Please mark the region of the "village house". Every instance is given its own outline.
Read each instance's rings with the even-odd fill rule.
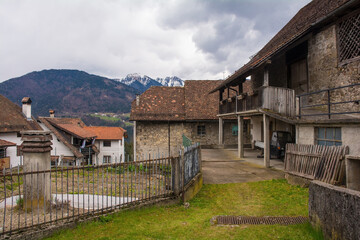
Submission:
[[[190,141],[193,143],[200,142],[202,146],[209,147],[217,145],[219,137],[218,130],[218,100],[216,94],[208,94],[210,90],[215,87],[223,81],[195,80],[185,81],[184,87],[166,87],[154,86],[150,88],[142,94],[137,96],[132,103],[130,120],[134,121],[134,153],[137,157],[148,158],[147,154],[164,154],[173,156],[178,155],[179,150]],[[224,123],[224,144],[236,144],[237,127],[235,119],[227,118]]]
[[[126,131],[119,127],[98,127],[86,126],[84,122],[79,118],[55,118],[53,110],[50,110],[50,117],[38,117],[40,125],[44,130],[51,132],[53,145],[52,146],[51,156],[53,164],[55,163],[69,165],[80,165],[93,164],[100,165],[104,163],[111,163],[118,162],[124,159],[124,135]]]
[[[28,97],[24,97],[22,100],[22,108],[5,97],[0,94],[0,166],[10,167],[13,166],[21,165],[21,155],[19,149],[22,142],[20,132],[28,130],[42,130],[40,126],[32,116],[31,113],[31,99]]]
[[[220,134],[223,127],[223,119],[230,116],[237,117],[239,129],[243,128],[244,118],[250,118],[251,124],[251,141],[264,141],[264,165],[269,167],[270,159],[270,136],[273,131],[288,131],[295,137],[297,144],[342,145],[348,145],[351,155],[360,155],[360,146],[356,140],[360,134],[360,76],[360,50],[360,16],[359,1],[353,0],[313,0],[296,14],[251,60],[210,92],[218,92]],[[243,157],[244,135],[238,134],[238,149],[239,157]],[[252,89],[245,91],[244,84],[250,84]],[[221,137],[219,144],[223,144]],[[235,92],[236,96],[230,95]]]

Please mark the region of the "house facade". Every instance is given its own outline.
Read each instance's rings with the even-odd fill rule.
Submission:
[[[0,160],[5,167],[13,167],[22,164],[21,154],[19,148],[22,143],[21,138],[21,131],[34,130],[42,130],[40,126],[32,116],[31,113],[31,106],[32,100],[28,97],[24,97],[22,100],[22,107],[12,102],[4,96],[0,95]]]
[[[91,132],[96,135],[95,146],[100,152],[96,155],[97,163],[100,165],[103,164],[125,162],[124,142],[126,135],[126,130],[120,127],[93,126],[86,126],[85,129]]]
[[[51,132],[53,145],[52,146],[51,156],[53,163],[69,165],[84,165],[91,164],[100,165],[106,163],[113,163],[123,161],[124,157],[124,138],[126,131],[119,127],[91,126],[86,126],[82,120],[78,118],[58,118],[54,117],[54,111],[50,110],[50,117],[39,117],[40,124],[43,129]]]
[[[270,155],[269,148],[271,132],[277,130],[283,130],[293,133],[298,144],[341,145],[347,145],[352,155],[360,155],[360,147],[354,140],[360,133],[360,108],[359,104],[360,84],[360,71],[359,67],[360,51],[360,16],[359,1],[345,0],[313,0],[296,14],[251,60],[210,92],[218,92],[219,100],[219,115],[220,119],[226,116],[236,116],[241,129],[244,117],[250,117],[252,127],[251,132],[252,140],[263,140],[265,145],[264,154],[264,164],[269,167]],[[239,135],[238,155],[243,157],[243,136]],[[249,85],[250,81],[251,90],[244,91],[244,84]],[[236,92],[236,96],[230,96],[228,92]]]
[[[139,158],[148,158],[148,154],[178,155],[179,151],[186,142],[200,142],[201,145],[210,147],[218,144],[219,139],[218,112],[218,102],[216,94],[208,94],[210,90],[217,86],[222,81],[214,81],[202,80],[200,81],[190,80],[185,82],[184,87],[152,87],[136,98],[132,103],[130,120],[134,121],[134,154]],[[224,130],[221,137],[224,139],[224,144],[233,144],[236,139],[237,131],[236,121],[230,117],[224,120]]]

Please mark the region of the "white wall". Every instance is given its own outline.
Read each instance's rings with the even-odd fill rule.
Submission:
[[[98,148],[99,152],[97,155],[98,164],[100,165],[103,164],[103,156],[111,156],[111,161],[112,163],[119,162],[119,158],[123,163],[124,159],[124,138],[121,140],[112,140],[111,143],[111,147],[104,147],[103,144],[104,141],[102,140],[96,140],[95,142],[95,146]]]
[[[20,156],[17,156],[17,148],[16,146],[12,146],[7,148],[6,153],[7,156],[10,157],[10,163],[12,167],[17,166],[19,163],[20,165]],[[0,139],[16,143],[16,145],[19,146],[22,144],[21,137],[17,137],[17,133],[15,132],[13,133],[0,133]]]
[[[342,145],[350,147],[349,148],[349,154],[351,155],[360,156],[360,144],[358,143],[358,139],[360,135],[360,125],[337,125],[335,126],[326,125],[320,127],[341,127],[341,131]],[[315,126],[298,126],[297,129],[297,143],[300,144],[315,144]]]
[[[44,124],[40,123],[40,125],[45,131],[49,131],[51,132],[52,140],[52,145],[51,147],[53,148],[51,152],[51,155],[54,156],[62,156],[60,155],[69,156],[74,156],[74,154],[72,152],[64,143],[57,139],[56,135],[49,130]]]
[[[261,141],[261,126],[263,118],[262,114],[261,116],[252,116],[251,119],[251,123],[252,127],[251,129],[252,141]]]

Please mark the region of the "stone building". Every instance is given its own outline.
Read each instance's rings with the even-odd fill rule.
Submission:
[[[134,151],[138,157],[143,157],[147,158],[146,154],[156,154],[177,155],[183,144],[183,140],[189,139],[193,142],[200,142],[201,145],[210,147],[218,144],[219,139],[218,122],[218,100],[216,94],[209,94],[210,91],[223,81],[199,80],[201,81],[190,80],[185,82],[184,87],[152,87],[136,98],[132,103],[130,120],[134,121]],[[226,119],[224,123],[224,133],[223,131],[224,144],[232,144],[236,143],[236,122],[232,119]]]
[[[263,138],[265,142],[265,151],[264,162],[268,167],[269,161],[269,147],[271,130],[287,129],[296,135],[296,142],[300,144],[343,145],[349,146],[350,154],[360,154],[360,146],[355,140],[360,134],[360,76],[360,16],[359,1],[353,0],[313,0],[299,11],[251,60],[210,92],[219,92],[220,109],[218,117],[230,116],[237,116],[240,129],[244,117],[250,117],[252,126],[251,134],[253,139]],[[239,156],[243,155],[242,142],[242,136],[239,134]],[[246,92],[243,85],[248,83],[250,77],[252,90]],[[228,92],[235,92],[237,96],[230,96]]]

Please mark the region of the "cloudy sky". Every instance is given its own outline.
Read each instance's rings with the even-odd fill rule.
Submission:
[[[77,69],[112,78],[123,78],[129,73],[139,73],[154,77],[177,76],[183,79],[222,79],[235,71],[248,61],[250,56],[256,53],[278,31],[284,26],[299,9],[307,4],[311,0],[90,0],[0,0],[0,82],[11,78],[20,76],[32,71],[39,71],[45,69]]]

